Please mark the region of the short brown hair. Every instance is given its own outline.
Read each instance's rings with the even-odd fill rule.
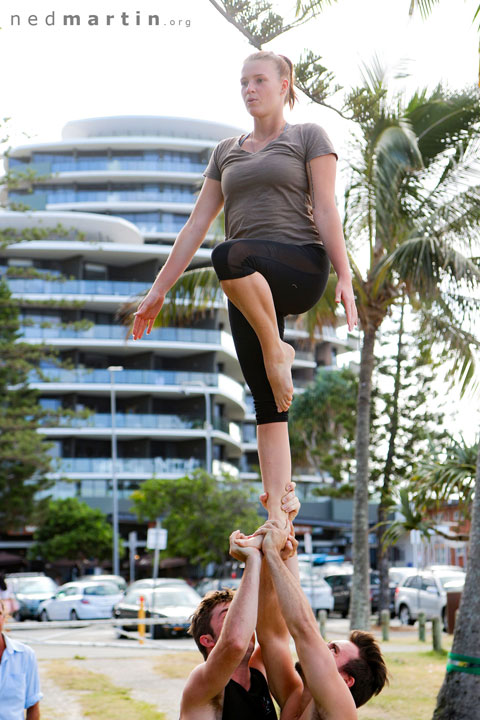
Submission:
[[[207,658],[207,650],[200,642],[201,635],[209,634],[213,635],[213,630],[210,624],[211,616],[213,609],[218,605],[222,603],[231,602],[234,596],[234,591],[228,587],[221,590],[211,591],[206,594],[193,614],[190,619],[191,624],[187,632],[193,636],[199,650],[205,659]]]
[[[355,681],[350,688],[356,707],[363,705],[374,695],[378,695],[388,681],[388,671],[379,646],[371,634],[363,631],[353,631],[348,639],[359,648],[359,657],[348,661],[339,670],[353,677]]]
[[[287,57],[283,55],[277,54],[271,51],[259,51],[248,56],[243,62],[247,62],[266,59],[274,62],[280,78],[287,78],[289,82],[289,86],[287,94],[286,93],[284,104],[288,103],[291,110],[298,99],[294,89],[294,70],[292,61]]]

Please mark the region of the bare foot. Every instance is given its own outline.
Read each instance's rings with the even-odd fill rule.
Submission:
[[[289,344],[280,340],[281,345],[278,354],[270,359],[264,359],[267,376],[270,383],[277,407],[278,412],[283,412],[287,411],[291,404],[293,397],[293,385],[291,372],[291,368],[295,355],[295,349]]]

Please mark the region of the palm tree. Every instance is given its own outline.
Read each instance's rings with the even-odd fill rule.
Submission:
[[[475,302],[469,295],[470,288],[480,280],[479,264],[470,254],[480,223],[480,187],[470,184],[480,176],[475,164],[478,160],[480,107],[478,89],[449,94],[439,85],[429,96],[426,90],[416,92],[404,107],[400,96],[388,102],[384,72],[376,60],[363,76],[364,85],[351,91],[346,103],[355,114],[360,134],[352,143],[351,176],[346,190],[344,232],[351,251],[351,263],[363,338],[362,342],[357,410],[356,465],[353,529],[353,550],[355,569],[352,593],[351,628],[367,628],[369,624],[368,573],[369,558],[368,537],[368,505],[370,418],[373,367],[377,335],[393,306],[406,297],[415,308],[421,307],[438,329],[442,326],[442,312],[451,325],[443,324],[444,338],[457,364],[464,361],[467,374],[471,374],[473,363],[472,347],[463,335],[461,310],[467,313],[475,310]],[[325,323],[332,303],[328,294],[310,313],[309,326]],[[366,271],[352,258],[366,245],[368,252]]]
[[[437,698],[437,704],[432,720],[470,720],[478,715],[480,704],[480,683],[478,678],[480,662],[480,629],[477,621],[480,616],[480,594],[478,590],[480,586],[480,441],[478,447],[475,487],[470,536],[470,544],[466,579],[456,623],[452,653],[477,660],[477,675],[464,672],[447,672],[444,681]]]
[[[427,537],[433,532],[448,537],[441,531],[435,529],[434,524],[425,520],[425,509],[442,500],[454,493],[459,497],[463,508],[471,509],[471,524],[466,578],[455,629],[452,653],[466,659],[467,665],[462,667],[468,672],[447,671],[443,684],[438,695],[433,720],[470,720],[478,715],[480,700],[480,684],[476,675],[470,673],[469,660],[475,658],[480,666],[480,630],[478,626],[478,619],[480,612],[480,536],[480,444],[471,446],[461,442],[454,442],[441,457],[435,457],[421,464],[413,481],[414,503],[410,500],[406,487],[401,493],[403,521],[395,523],[389,527],[386,534],[393,543],[405,531],[418,530]],[[466,539],[457,535],[454,539]],[[457,663],[454,667],[462,669]]]

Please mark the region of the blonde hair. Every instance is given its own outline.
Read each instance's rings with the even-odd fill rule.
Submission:
[[[259,60],[269,60],[275,63],[280,79],[286,78],[289,83],[288,91],[286,94],[284,104],[288,103],[291,110],[298,99],[294,89],[294,71],[293,64],[289,58],[283,55],[277,54],[271,51],[259,51],[248,56],[243,62],[247,62]]]

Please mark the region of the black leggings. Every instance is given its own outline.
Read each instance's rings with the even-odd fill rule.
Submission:
[[[300,314],[312,308],[323,294],[328,280],[330,261],[323,246],[318,243],[306,245],[288,244],[281,242],[252,239],[235,239],[222,242],[212,250],[212,262],[219,280],[237,279],[258,272],[264,276],[270,287],[275,307],[280,338],[284,338],[284,316],[291,314]],[[228,300],[228,307],[231,329],[239,362],[245,379],[253,395],[257,424],[288,421],[288,412],[278,412],[269,381],[266,374],[260,342],[254,330],[240,311]]]

